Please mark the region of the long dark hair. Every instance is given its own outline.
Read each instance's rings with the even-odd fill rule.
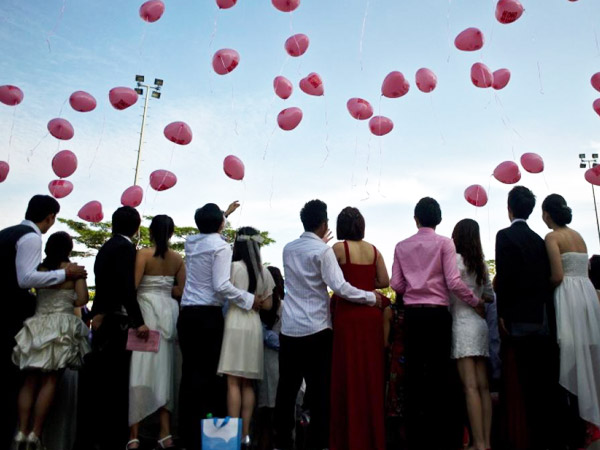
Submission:
[[[249,238],[256,236],[260,237],[259,231],[251,227],[242,227],[237,230],[236,237],[233,248],[233,252],[232,261],[243,261],[245,264],[248,272],[249,282],[248,292],[255,294],[257,284],[257,279],[261,274],[256,272],[262,268],[262,266],[258,241],[257,242]],[[253,246],[254,250],[253,250],[255,261],[253,262],[249,246]]]
[[[151,240],[154,242],[156,249],[154,256],[164,258],[169,248],[169,240],[173,234],[174,230],[174,223],[171,217],[164,215],[158,215],[153,218],[149,228]]]
[[[456,247],[457,253],[461,255],[468,272],[476,274],[476,281],[477,285],[483,285],[486,280],[487,272],[482,248],[481,244],[479,226],[477,222],[471,219],[463,219],[456,224],[452,234],[452,238]]]
[[[267,268],[273,277],[275,284],[272,294],[272,308],[269,310],[260,310],[260,314],[261,320],[270,331],[279,319],[278,313],[280,306],[285,294],[284,287],[284,280],[280,270],[276,267],[272,266],[268,266]]]
[[[71,237],[68,233],[60,231],[49,236],[45,248],[46,258],[42,261],[41,266],[49,270],[56,270],[60,268],[61,263],[65,262],[70,263],[69,256],[73,248],[73,242]]]

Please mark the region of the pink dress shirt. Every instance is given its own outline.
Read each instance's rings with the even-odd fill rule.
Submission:
[[[452,240],[436,234],[434,229],[426,227],[421,227],[416,234],[405,240],[398,243],[395,250],[391,282],[391,286],[398,294],[402,294],[405,305],[426,304],[444,306],[448,306],[450,293],[454,294],[457,298],[473,306],[478,306],[479,300],[461,279],[456,260],[456,251]]]

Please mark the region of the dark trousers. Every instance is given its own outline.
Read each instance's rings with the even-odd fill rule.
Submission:
[[[189,306],[182,308],[177,324],[180,346],[182,354],[182,375],[180,391],[180,426],[182,439],[187,450],[199,450],[201,446],[201,422],[209,412],[215,417],[225,417],[227,412],[226,403],[226,378],[217,375],[218,364],[220,357],[224,325],[223,313],[221,307],[213,306]]]
[[[306,382],[306,388],[310,395],[308,403],[311,419],[310,423],[308,444],[310,448],[321,449],[329,447],[329,422],[331,367],[332,343],[333,334],[331,330],[327,329],[318,333],[302,337],[291,337],[280,334],[279,369],[279,381],[277,393],[275,413],[275,447],[281,449],[291,449],[294,445],[292,435],[295,423],[295,410],[296,400],[303,378]]]
[[[460,447],[460,438],[462,434],[463,410],[455,365],[450,358],[452,321],[448,309],[444,307],[407,307],[405,313],[405,381],[406,403],[406,432],[408,449],[456,449]]]

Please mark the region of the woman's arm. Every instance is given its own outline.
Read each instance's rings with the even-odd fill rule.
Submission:
[[[186,278],[186,271],[185,264],[183,260],[179,254],[176,255],[179,257],[179,267],[175,275],[177,283],[174,287],[173,285],[172,293],[172,297],[179,300],[182,296],[185,284]]]
[[[380,252],[376,250],[377,251],[376,272],[376,278],[375,285],[376,289],[381,289],[389,287],[390,281],[389,276],[383,257]]]
[[[557,286],[561,284],[564,276],[560,251],[556,237],[553,233],[549,233],[545,238],[545,242],[550,264],[551,272],[550,282],[553,286]]]
[[[75,290],[77,298],[74,304],[77,307],[83,306],[88,303],[89,299],[88,287],[85,279],[82,278],[75,281]]]
[[[144,274],[146,262],[146,256],[147,252],[146,249],[141,249],[136,252],[135,267],[135,284],[136,290],[140,284]]]
[[[264,298],[263,302],[260,309],[269,310],[272,308],[273,301],[272,303],[272,295],[267,296],[269,297]]]

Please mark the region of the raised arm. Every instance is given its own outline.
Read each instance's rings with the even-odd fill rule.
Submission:
[[[545,243],[550,265],[551,274],[550,281],[553,286],[557,286],[562,283],[564,274],[563,269],[560,251],[556,237],[553,233],[549,233],[545,239]]]

